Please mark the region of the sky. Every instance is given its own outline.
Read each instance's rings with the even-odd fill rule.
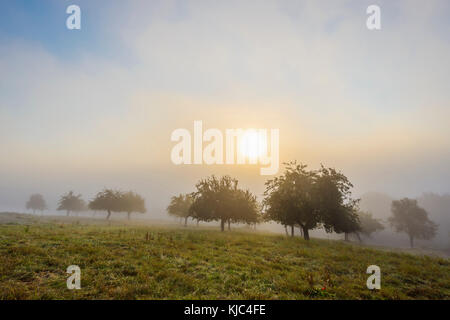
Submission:
[[[0,12],[0,210],[22,210],[30,193],[42,192],[52,210],[62,193],[73,190],[90,199],[104,187],[135,190],[145,196],[150,213],[161,215],[171,195],[192,191],[196,181],[213,173],[232,175],[257,194],[262,194],[266,177],[259,175],[259,166],[175,165],[170,161],[171,132],[178,128],[193,130],[194,120],[202,120],[204,128],[278,128],[280,132],[280,162],[296,160],[317,168],[321,163],[341,170],[353,182],[356,196],[371,191],[387,192],[394,197],[417,196],[423,192],[450,193],[450,21],[450,2],[445,0],[351,1],[113,1],[16,0],[3,2]],[[368,31],[366,9],[371,3],[381,7],[381,30]],[[81,7],[81,30],[68,30],[66,9],[71,3]]]

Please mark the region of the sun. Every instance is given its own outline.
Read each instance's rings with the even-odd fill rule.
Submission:
[[[261,156],[265,154],[267,150],[267,140],[265,135],[258,133],[258,131],[253,129],[248,129],[243,135],[239,145],[241,154],[245,157],[252,161],[256,160]]]

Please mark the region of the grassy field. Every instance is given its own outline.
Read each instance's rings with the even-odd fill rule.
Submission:
[[[285,236],[240,230],[222,233],[218,230],[206,228],[187,228],[159,225],[150,226],[128,225],[119,222],[107,223],[99,220],[30,218],[24,215],[11,222],[0,219],[0,299],[7,299],[450,299],[450,260],[444,258],[414,255],[384,251],[338,241],[312,239],[308,242],[298,238],[289,238]],[[368,290],[366,286],[366,268],[373,264],[381,267],[381,290]],[[78,265],[81,269],[81,290],[68,290],[66,286],[66,268],[70,265]]]

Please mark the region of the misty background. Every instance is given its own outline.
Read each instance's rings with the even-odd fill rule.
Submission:
[[[316,169],[321,163],[341,170],[354,185],[354,196],[362,197],[361,208],[385,220],[390,213],[390,201],[404,197],[417,198],[439,227],[436,245],[449,248],[450,136],[450,32],[450,3],[446,1],[376,1],[381,8],[382,30],[373,32],[366,29],[366,9],[373,1],[175,1],[78,1],[82,14],[82,30],[67,30],[65,9],[72,1],[11,1],[3,5],[0,14],[0,211],[25,212],[25,203],[32,192],[43,194],[49,207],[48,213],[56,213],[58,198],[71,189],[88,201],[104,187],[135,191],[146,198],[147,218],[168,219],[165,209],[172,195],[192,191],[197,180],[212,174],[228,174],[239,179],[241,185],[261,197],[267,177],[259,176],[259,166],[175,166],[170,162],[171,132],[179,127],[193,130],[193,120],[202,120],[205,128],[280,128],[280,162],[298,160]],[[373,243],[407,245],[406,235],[393,235],[388,228],[374,236]]]

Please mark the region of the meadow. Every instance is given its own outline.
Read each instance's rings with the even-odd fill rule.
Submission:
[[[450,299],[450,259],[382,250],[342,241],[314,239],[306,241],[298,237],[294,238],[243,228],[222,232],[216,228],[157,224],[141,224],[115,220],[108,222],[102,220],[71,217],[44,218],[27,215],[10,214],[0,218],[0,299]],[[66,268],[70,265],[78,265],[81,269],[81,290],[69,290],[66,286],[67,275]],[[369,290],[366,286],[368,265],[378,265],[381,269],[381,290]]]

